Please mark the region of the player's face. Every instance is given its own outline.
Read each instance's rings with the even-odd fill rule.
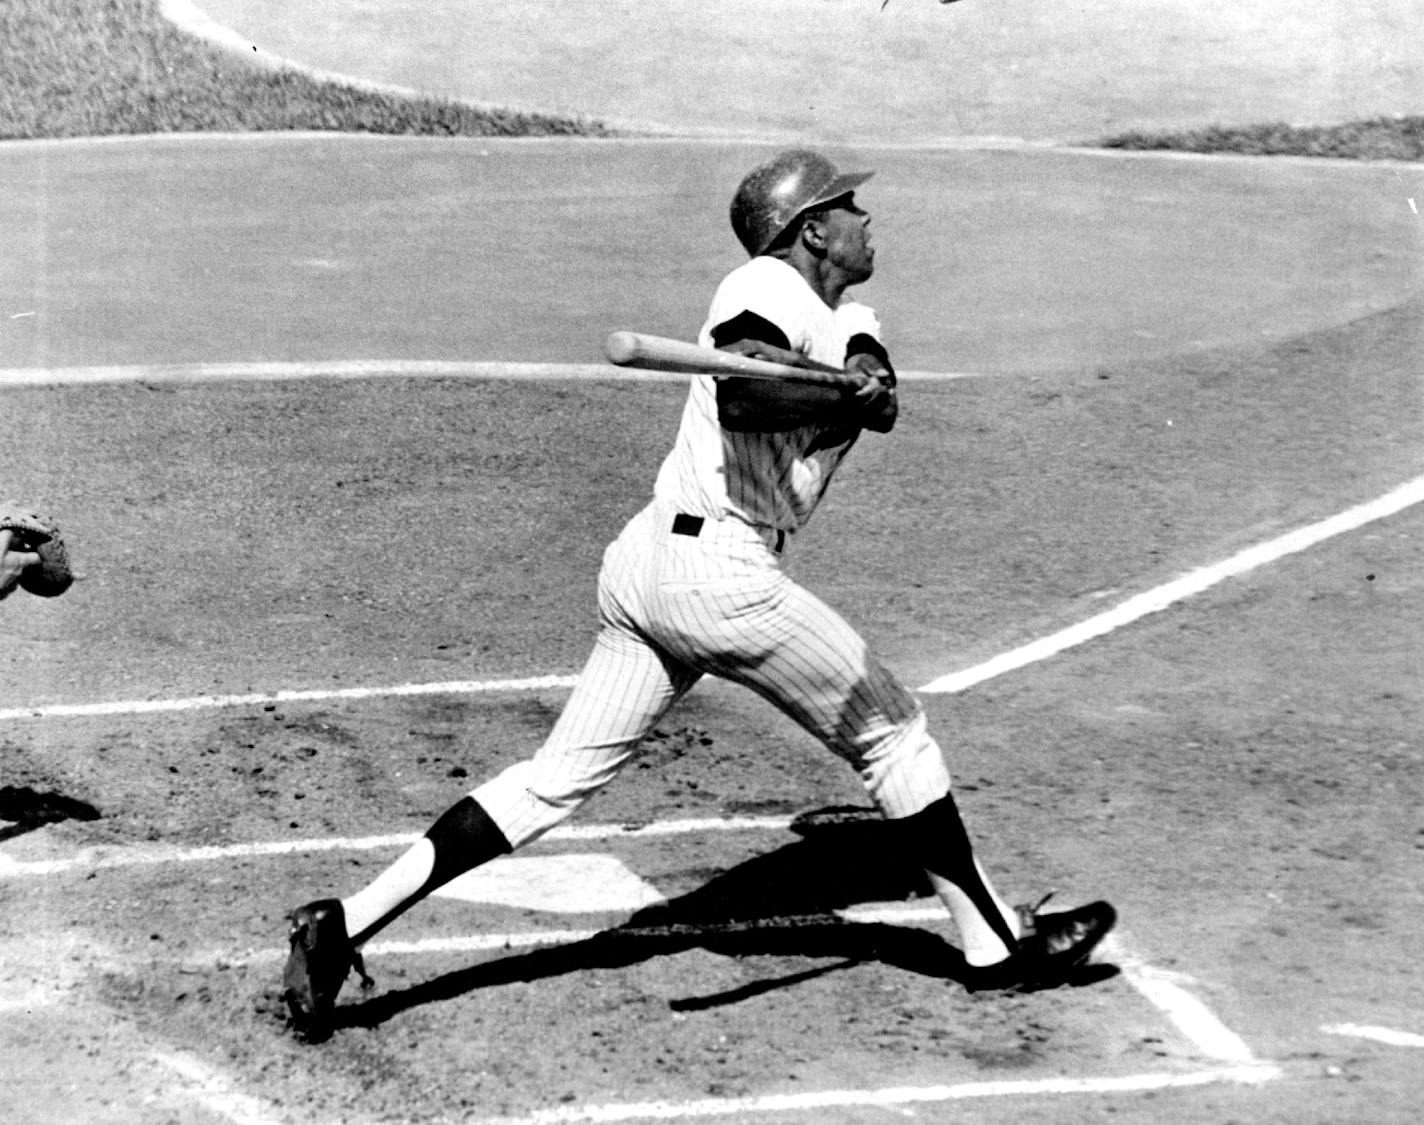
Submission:
[[[827,261],[850,278],[852,284],[870,278],[874,269],[874,252],[868,228],[871,216],[855,203],[853,194],[832,202],[823,213]]]

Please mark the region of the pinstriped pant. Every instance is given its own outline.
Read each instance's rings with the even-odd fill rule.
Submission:
[[[575,689],[546,741],[531,759],[516,764],[471,792],[516,848],[555,826],[616,775],[653,725],[706,673],[744,685],[768,700],[857,769],[869,794],[888,817],[905,818],[947,794],[950,777],[940,749],[928,733],[922,706],[869,652],[863,639],[837,613],[782,573],[774,548],[776,534],[732,520],[706,521],[698,537],[672,534],[673,509],[656,500],[632,520],[605,553],[599,580],[600,633]]]

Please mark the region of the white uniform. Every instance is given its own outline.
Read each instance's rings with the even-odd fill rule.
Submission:
[[[694,376],[673,449],[658,474],[652,501],[606,550],[599,580],[600,633],[579,682],[549,737],[532,759],[513,766],[471,793],[516,848],[554,826],[615,775],[659,718],[705,673],[743,684],[772,702],[856,768],[873,800],[889,817],[908,817],[950,792],[943,754],[928,734],[920,703],[870,654],[864,641],[838,614],[783,574],[779,562],[786,539],[808,520],[858,433],[815,425],[778,433],[732,433],[718,423],[715,378]],[[715,294],[699,340],[710,346],[713,329],[748,311],[782,328],[793,349],[819,362],[843,367],[850,338],[862,333],[879,339],[880,327],[871,309],[848,300],[832,311],[790,265],[772,257],[756,257],[729,274]]]
[[[654,494],[684,512],[719,520],[730,518],[791,533],[806,523],[854,439],[807,452],[827,430],[816,425],[779,433],[733,433],[723,430],[717,419],[716,380],[711,376],[696,376],[693,381],[675,445],[658,475]],[[698,340],[704,346],[713,346],[712,330],[743,312],[752,312],[783,329],[792,349],[813,360],[837,367],[843,366],[850,337],[861,333],[879,338],[881,327],[869,307],[845,300],[833,311],[810,288],[792,267],[776,258],[758,256],[731,273],[718,288]]]

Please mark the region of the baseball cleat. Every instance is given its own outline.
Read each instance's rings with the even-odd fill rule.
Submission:
[[[298,1035],[309,1042],[322,1042],[331,1035],[336,998],[351,969],[356,968],[365,989],[374,983],[366,973],[362,959],[347,935],[342,905],[338,899],[325,899],[296,908],[289,917],[289,939],[291,947],[283,975],[283,997],[289,1009],[292,1024]]]
[[[1016,907],[1023,925],[1018,947],[1007,959],[989,965],[970,967],[965,986],[971,992],[1009,989],[1030,990],[1053,987],[1064,982],[1076,968],[1082,965],[1114,925],[1117,917],[1115,909],[1106,901],[1096,901],[1068,911],[1044,914],[1038,913],[1046,898],[1033,907],[1023,905]]]

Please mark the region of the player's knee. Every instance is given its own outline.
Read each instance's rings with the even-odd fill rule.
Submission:
[[[484,809],[515,848],[533,840],[569,817],[602,783],[596,778],[580,774],[555,775],[536,767],[533,761],[524,761],[510,767],[475,789],[470,796]]]
[[[858,767],[865,788],[880,809],[892,819],[911,815],[944,796],[950,789],[949,772],[941,748],[929,734],[922,710],[908,722],[896,727],[890,735],[880,740],[862,757]]]

